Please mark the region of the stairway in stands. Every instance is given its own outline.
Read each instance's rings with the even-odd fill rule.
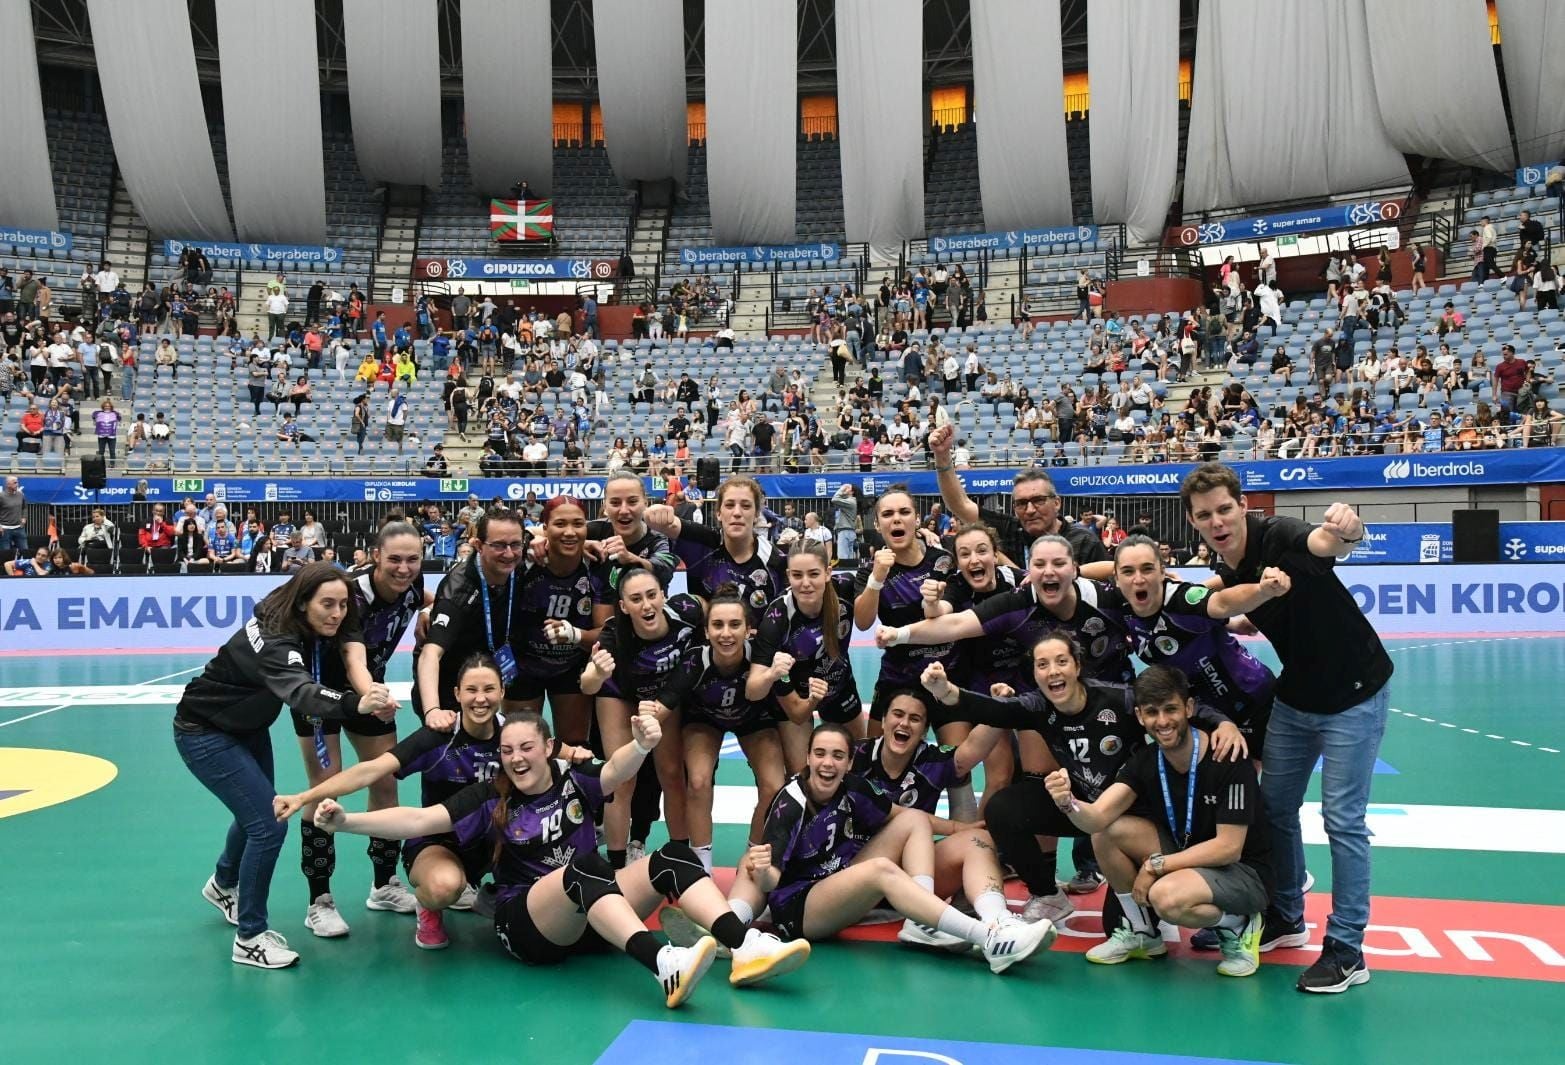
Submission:
[[[402,290],[405,301],[412,298],[410,287],[422,209],[423,189],[418,187],[396,186],[389,191],[384,221],[375,254],[373,270],[373,290],[370,295],[371,303],[392,303],[395,290]]]
[[[668,208],[655,208],[642,206],[637,213],[632,232],[630,251],[637,277],[651,282],[657,277],[659,266],[663,258],[668,229],[670,212]]]
[[[134,207],[122,177],[116,172],[114,181],[105,248],[105,255],[134,299],[148,279],[149,249],[149,236],[147,228]],[[164,279],[154,279],[161,284]]]

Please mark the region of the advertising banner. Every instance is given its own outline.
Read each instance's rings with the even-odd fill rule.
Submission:
[[[613,260],[559,259],[418,258],[415,262],[415,279],[458,281],[468,279],[477,281],[494,280],[605,280],[618,275],[618,263]]]
[[[928,250],[936,255],[959,252],[985,250],[999,250],[1044,247],[1075,242],[1085,244],[1097,241],[1099,227],[1082,225],[961,234],[941,234],[930,236],[927,242]]]
[[[340,248],[326,246],[223,242],[200,240],[164,240],[162,253],[169,258],[178,258],[187,247],[197,248],[209,259],[259,260],[265,263],[279,265],[304,262],[333,263],[342,261],[343,254]]]
[[[685,247],[679,251],[680,262],[689,266],[712,264],[738,264],[811,263],[828,264],[838,262],[842,256],[841,244],[830,242],[783,245],[757,245],[745,247]]]
[[[1399,199],[1325,206],[1308,210],[1245,218],[1235,218],[1170,228],[1165,235],[1165,243],[1183,246],[1213,245],[1231,242],[1270,240],[1285,234],[1337,230],[1384,223],[1395,223],[1401,216],[1403,204]]]

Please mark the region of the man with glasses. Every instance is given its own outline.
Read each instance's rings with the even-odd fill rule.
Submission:
[[[507,690],[506,706],[509,710],[518,700],[514,693],[519,673],[515,647],[520,628],[515,615],[516,572],[528,542],[519,513],[510,510],[491,509],[477,521],[475,550],[469,562],[456,565],[440,583],[421,645],[416,650],[416,679],[413,702],[427,726],[447,731],[456,724],[458,707],[454,693],[461,664],[470,653],[483,652],[494,656]]]
[[[995,529],[1001,549],[1014,564],[1026,566],[1031,543],[1045,534],[1062,534],[1069,542],[1077,565],[1104,560],[1108,557],[1102,542],[1087,529],[1060,518],[1060,499],[1048,474],[1036,468],[1018,471],[1013,482],[1012,514],[981,508],[969,497],[956,470],[952,455],[955,438],[954,426],[944,426],[932,431],[928,438],[943,502],[948,513],[966,525],[981,521]]]

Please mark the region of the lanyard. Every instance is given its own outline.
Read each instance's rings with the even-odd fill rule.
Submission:
[[[477,567],[482,584],[481,594],[488,646],[491,652],[496,651],[496,643],[493,632],[488,582],[484,576],[481,563]],[[514,590],[515,574],[513,570],[508,579],[508,598],[506,630],[502,637],[502,643],[508,639],[512,618],[512,608],[514,604]]]
[[[1188,780],[1186,818],[1183,839],[1179,839],[1178,825],[1175,816],[1175,811],[1169,792],[1166,774],[1166,763],[1161,748],[1157,753],[1158,773],[1162,791],[1162,795],[1171,836],[1175,839],[1178,850],[1182,850],[1188,845],[1193,826],[1194,799],[1196,792],[1196,781],[1201,742],[1201,733],[1197,730],[1192,730],[1192,749]]]
[[[325,740],[322,718],[312,716],[309,720],[313,727],[313,746],[318,763],[322,769],[331,769],[330,755]],[[320,685],[321,677],[321,662],[320,641],[316,640],[313,647],[312,666],[312,675],[315,682]]]

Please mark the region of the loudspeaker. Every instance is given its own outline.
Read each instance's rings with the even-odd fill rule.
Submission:
[[[86,489],[97,490],[107,487],[107,473],[106,462],[102,456],[86,456],[81,459],[81,486]]]
[[[702,457],[697,460],[696,471],[696,485],[703,492],[712,492],[718,488],[721,477],[720,461],[713,457]]]
[[[1453,563],[1496,563],[1500,560],[1499,515],[1498,510],[1464,510],[1453,512]]]

